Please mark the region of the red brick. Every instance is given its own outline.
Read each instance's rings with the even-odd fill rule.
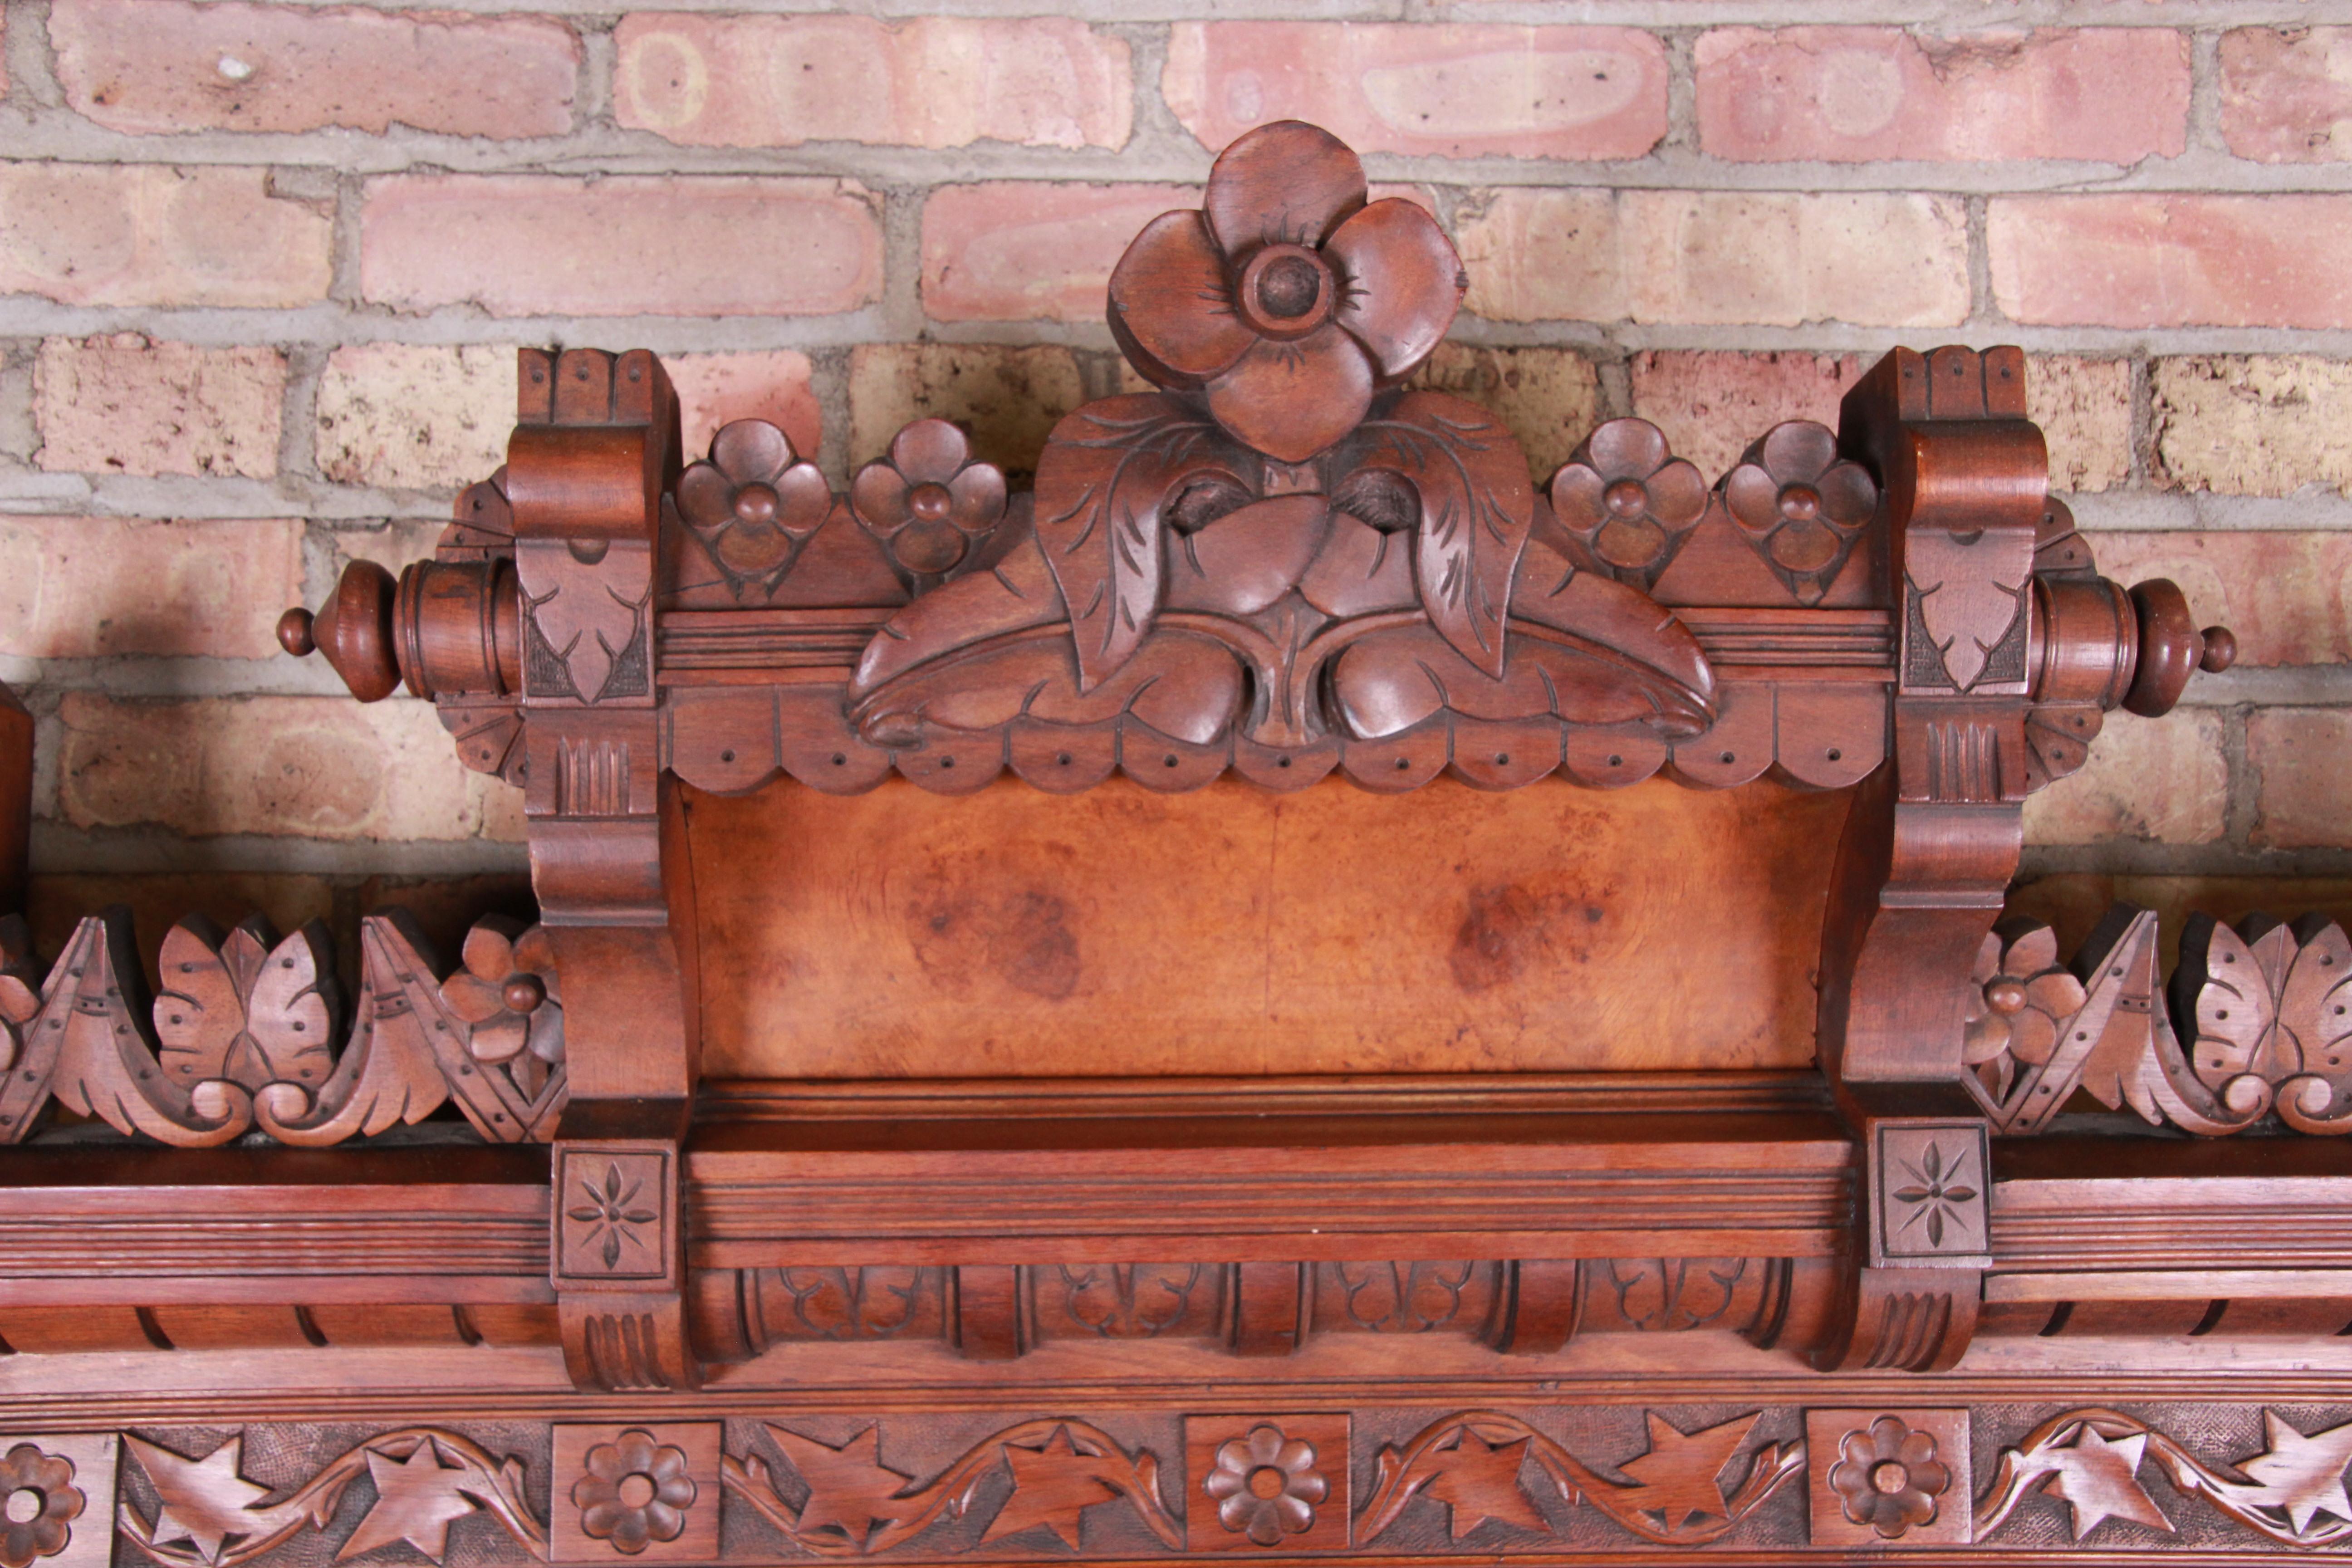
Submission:
[[[2198,354],[2157,359],[2150,363],[2151,412],[2158,468],[2165,482],[2175,489],[2284,498],[2313,484],[2352,492],[2352,365],[2310,354]]]
[[[515,353],[508,347],[366,343],[334,349],[319,384],[316,404],[318,466],[330,480],[385,488],[451,490],[487,478],[502,463],[515,416]]]
[[[2127,164],[2151,155],[2179,156],[2185,147],[2191,71],[2188,38],[2168,29],[2100,28],[1921,37],[1894,27],[1821,26],[1769,31],[1738,26],[1706,33],[1696,45],[1701,144],[1710,155],[1745,161],[1798,161],[2069,159]]]
[[[2352,533],[2316,531],[2205,532],[2185,531],[2102,531],[2089,536],[2102,574],[2126,584],[2157,577],[2170,578],[2183,589],[2197,624],[2226,623],[2238,639],[2238,663],[2244,667],[2301,666],[2352,663]]]
[[[44,342],[35,370],[35,407],[42,444],[35,460],[47,470],[140,475],[206,474],[269,478],[276,475],[286,367],[283,354],[267,347],[202,348],[125,333],[86,340],[52,339]]]
[[[1735,467],[1746,447],[1779,423],[1792,419],[1811,419],[1835,426],[1840,398],[1868,365],[1862,357],[1786,353],[1746,353],[1724,351],[1641,353],[1630,366],[1633,413],[1661,427],[1676,455],[1690,458],[1711,481]]]
[[[55,0],[48,23],[58,72],[70,108],[110,129],[137,133],[212,129],[289,132],[335,126],[382,133],[396,123],[456,135],[512,139],[569,132],[581,47],[567,27],[541,17],[493,18],[248,4],[193,5],[181,0]]]
[[[2229,150],[2239,157],[2268,163],[2336,162],[2352,156],[2352,30],[2339,26],[2290,29],[2246,28],[2225,33],[2221,41],[2221,126]]]
[[[430,704],[408,699],[360,706],[341,696],[130,701],[71,691],[61,701],[59,814],[78,828],[155,825],[192,836],[231,834],[292,835],[328,839],[461,839],[474,837],[482,823],[481,795],[467,781],[479,778],[458,766]]]
[[[2247,719],[2247,759],[2255,780],[2256,819],[2249,838],[2257,846],[2275,847],[2352,847],[2352,790],[2347,790],[2346,759],[2352,756],[2352,711],[2318,709],[2256,709]]]
[[[927,314],[939,321],[1045,319],[1093,322],[1102,319],[1109,275],[1129,241],[1153,218],[1170,210],[1199,206],[1199,188],[1170,185],[1098,186],[1004,182],[939,188],[925,204],[922,225],[922,295]]]
[[[130,655],[266,658],[280,655],[272,629],[279,611],[300,599],[303,586],[302,522],[299,520],[165,521],[94,517],[0,517],[0,653],[43,658],[79,658]]]
[[[1472,281],[1465,302],[1469,312],[1492,320],[1612,321],[1628,315],[1619,203],[1610,191],[1586,188],[1537,189],[1515,188],[1468,194],[1458,212],[1457,247]]]
[[[616,31],[615,109],[621,124],[694,145],[777,146],[838,141],[944,149],[989,140],[1026,146],[1119,148],[1131,133],[1133,89],[1129,45],[1076,20],[1053,16],[979,19],[925,17],[896,23],[853,16],[723,16],[655,14],[626,16]]]
[[[0,164],[0,293],[28,292],[70,305],[280,307],[306,304],[324,298],[331,278],[332,219],[324,205],[272,197],[264,168],[30,163]]]
[[[854,310],[877,297],[882,267],[879,226],[865,192],[854,184],[814,178],[618,176],[594,181],[544,175],[427,176],[382,178],[367,187],[362,221],[361,279],[365,299],[411,310],[472,302],[497,317],[547,314],[704,316],[822,314]]]
[[[1313,121],[1362,152],[1430,155],[1580,159],[1638,158],[1647,153],[1666,132],[1668,64],[1663,43],[1652,34],[1622,27],[1237,21],[1177,24],[1171,28],[1162,93],[1179,120],[1206,147],[1218,150],[1256,124],[1286,117]]]
[[[2352,319],[2352,274],[2339,260],[2352,242],[2352,195],[2304,194],[2261,195],[2148,193],[1995,198],[1990,205],[1989,231],[1992,280],[1999,308],[2015,321],[2042,324],[2146,327],[2200,325],[2335,328]]]
[[[2121,837],[2177,845],[2218,842],[2224,835],[2228,798],[2228,773],[2221,717],[2212,710],[2183,707],[2157,721],[2118,713],[2109,717],[2083,769],[2029,797],[2023,816],[2027,842],[2033,844],[2094,844]]]
[[[689,456],[707,453],[711,437],[726,423],[743,418],[761,418],[783,429],[801,456],[813,458],[820,447],[823,414],[812,386],[813,367],[807,356],[793,350],[666,356],[664,362],[680,399],[684,441]]]

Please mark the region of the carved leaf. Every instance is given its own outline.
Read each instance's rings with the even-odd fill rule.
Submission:
[[[1301,581],[1329,531],[1331,516],[1323,496],[1300,493],[1255,502],[1213,521],[1195,532],[1175,534],[1170,541],[1168,606],[1248,616],[1268,607]]]
[[[1454,1447],[1432,1452],[1427,1461],[1434,1472],[1426,1486],[1426,1495],[1448,1507],[1450,1538],[1458,1542],[1490,1518],[1521,1529],[1549,1533],[1552,1528],[1529,1500],[1518,1479],[1530,1439],[1490,1446],[1465,1425]]]
[[[635,641],[646,601],[625,599],[588,568],[566,569],[559,572],[556,583],[545,595],[529,599],[530,612],[541,636],[558,659],[563,662],[572,686],[583,701],[593,703],[603,695],[617,658]]]
[[[898,1516],[892,1501],[911,1477],[881,1465],[878,1458],[879,1425],[870,1426],[837,1448],[769,1423],[765,1428],[808,1485],[808,1497],[798,1519],[801,1531],[838,1530],[854,1545],[863,1547],[876,1524]]]
[[[194,1461],[127,1434],[124,1441],[151,1481],[161,1506],[151,1534],[156,1543],[189,1541],[206,1562],[217,1562],[226,1540],[263,1533],[270,1522],[250,1509],[271,1489],[245,1479],[240,1474],[242,1435],[229,1436],[203,1459]]]
[[[271,950],[252,984],[246,1008],[251,1063],[232,1061],[232,1075],[254,1088],[276,1080],[300,1083],[322,1082],[331,1068],[333,958],[325,926],[313,921]]]
[[[2316,915],[2297,921],[2293,929],[2299,946],[2287,974],[2278,1006],[2279,1026],[2293,1040],[2302,1070],[2330,1075],[2352,1072],[2352,942],[2340,926]]]
[[[1718,1479],[1759,1418],[1753,1414],[1687,1435],[1654,1412],[1646,1413],[1650,1451],[1616,1467],[1641,1485],[1641,1493],[1628,1500],[1636,1510],[1659,1514],[1664,1531],[1673,1531],[1694,1514],[1727,1519],[1728,1510]]]
[[[1413,391],[1366,423],[1360,467],[1388,468],[1412,481],[1421,498],[1421,516],[1415,541],[1415,573],[1423,605],[1440,634],[1474,668],[1493,679],[1504,674],[1505,631],[1514,576],[1534,520],[1534,498],[1524,456],[1508,432],[1483,408],[1445,395]]]
[[[279,1083],[256,1097],[256,1118],[265,1131],[282,1142],[299,1146],[326,1146],[354,1135],[375,1135],[397,1122],[416,1123],[448,1099],[450,1087],[432,1045],[431,970],[418,949],[422,940],[404,912],[366,917],[361,930],[362,976],[360,999],[350,1041],[331,1074],[311,1097],[298,1085]]]
[[[2297,1535],[2308,1531],[2315,1515],[2323,1510],[2344,1521],[2352,1522],[2352,1500],[2347,1500],[2344,1480],[2347,1465],[2352,1463],[2352,1424],[2341,1425],[2308,1436],[2267,1408],[2263,1411],[2266,1452],[2238,1463],[2236,1468],[2264,1487],[2266,1494],[2259,1503],[2285,1511]]]
[[[1103,1459],[1076,1451],[1066,1426],[1057,1426],[1041,1449],[1007,1444],[1003,1451],[1013,1481],[1013,1489],[982,1536],[982,1544],[1041,1524],[1074,1551],[1080,1546],[1081,1515],[1086,1508],[1117,1500],[1119,1493],[1103,1480]]]
[[[1228,438],[1200,414],[1163,395],[1148,395],[1104,399],[1073,414],[1057,425],[1040,459],[1035,484],[1035,533],[1068,611],[1075,635],[1081,690],[1090,690],[1118,669],[1141,644],[1158,612],[1163,586],[1162,509],[1176,495],[1180,481],[1199,472],[1217,473],[1239,486],[1252,468]]]
[[[437,1564],[446,1554],[448,1524],[475,1511],[477,1507],[460,1488],[470,1477],[466,1469],[440,1465],[434,1442],[428,1437],[420,1442],[404,1463],[369,1449],[364,1457],[377,1498],[334,1557],[337,1563],[402,1541]]]
[[[1906,571],[1919,598],[1919,611],[1931,639],[1941,652],[1946,672],[1960,691],[1969,690],[2021,609],[2021,593],[2031,572],[2030,557],[2004,552],[2006,538],[1992,532],[1979,534],[1964,543],[1940,530],[1921,530],[1906,536]]]
[[[2190,1006],[2183,1010],[2193,1023],[2192,1067],[2206,1086],[2218,1089],[2231,1078],[2249,1072],[2272,1082],[2300,1068],[2293,1043],[2280,1037],[2278,1005],[2295,951],[2291,931],[2276,922],[2257,916],[2242,923],[2243,932],[2208,920],[2197,919],[2184,933],[2183,948],[2193,959],[2184,964],[2175,984],[2194,984]]]
[[[2079,1541],[2108,1517],[2121,1518],[2169,1532],[2173,1526],[2139,1483],[2136,1475],[2148,1439],[2144,1432],[2110,1442],[2086,1422],[2074,1444],[2066,1447],[2046,1449],[2037,1456],[2056,1472],[2045,1487],[2048,1494],[2069,1503],[2074,1539]]]

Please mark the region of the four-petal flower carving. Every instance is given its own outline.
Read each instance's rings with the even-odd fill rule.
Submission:
[[[1855,540],[1876,510],[1877,485],[1861,466],[1839,458],[1834,433],[1819,424],[1793,420],[1776,426],[1752,447],[1722,484],[1730,514],[1771,568],[1802,605],[1818,604],[1844,564]]]
[[[574,1483],[571,1494],[573,1504],[581,1509],[583,1532],[632,1556],[643,1552],[650,1542],[676,1541],[686,1529],[686,1511],[696,1502],[700,1488],[688,1473],[690,1458],[682,1448],[657,1443],[650,1433],[636,1427],[621,1432],[614,1442],[591,1447],[584,1462],[586,1473]]]
[[[1607,422],[1595,428],[1551,480],[1552,508],[1564,529],[1582,542],[1614,579],[1650,588],[1706,512],[1708,489],[1698,469],[1687,460],[1673,458],[1664,435],[1646,420],[1625,418]]]
[[[1401,198],[1371,203],[1358,155],[1329,133],[1297,121],[1280,121],[1254,130],[1227,147],[1212,170],[1202,210],[1170,212],[1151,222],[1128,248],[1110,279],[1108,321],[1135,370],[1161,387],[1205,391],[1209,413],[1230,435],[1278,461],[1299,463],[1324,450],[1363,419],[1376,388],[1400,383],[1435,349],[1458,309],[1467,280],[1453,246],[1425,211]]]
[[[1964,1223],[1961,1205],[1972,1204],[1978,1198],[1978,1190],[1963,1182],[1965,1155],[1948,1163],[1941,1146],[1930,1142],[1917,1164],[1904,1163],[1911,1182],[1892,1191],[1892,1196],[1914,1211],[1902,1222],[1901,1230],[1923,1224],[1931,1246],[1941,1247],[1948,1224]]]
[[[1316,1449],[1307,1442],[1288,1438],[1279,1426],[1263,1424],[1217,1447],[1213,1468],[1202,1483],[1208,1496],[1217,1501],[1219,1521],[1228,1531],[1244,1534],[1256,1545],[1275,1546],[1286,1536],[1302,1534],[1313,1526],[1316,1507],[1328,1496],[1328,1479],[1315,1468]]]
[[[1856,1524],[1867,1524],[1883,1539],[1898,1540],[1912,1527],[1929,1524],[1937,1518],[1938,1500],[1950,1485],[1950,1471],[1936,1457],[1938,1445],[1930,1433],[1912,1429],[1895,1415],[1881,1415],[1866,1428],[1847,1434],[1839,1444],[1839,1458],[1830,1471],[1829,1483],[1841,1500],[1846,1518]]]
[[[919,580],[937,580],[966,562],[1004,517],[1009,494],[1003,472],[993,465],[972,460],[965,431],[946,420],[932,418],[909,423],[895,437],[887,458],[865,465],[853,479],[850,505],[862,526],[886,545],[899,568]]]
[[[551,1068],[564,1060],[562,1011],[551,943],[544,929],[492,915],[469,931],[463,951],[463,966],[441,984],[441,997],[452,1014],[472,1026],[468,1041],[470,1055],[486,1065],[502,1065],[525,1096],[536,1096]]]
[[[730,422],[714,436],[709,460],[692,463],[680,477],[676,492],[679,513],[700,538],[739,596],[755,583],[773,584],[790,565],[801,546],[822,527],[832,507],[831,489],[814,464],[798,459],[788,436],[772,424],[757,419]]]
[[[2006,922],[1987,936],[1979,952],[1967,1000],[1963,1058],[1997,1100],[2008,1092],[2019,1064],[2039,1066],[2052,1059],[2063,1024],[2083,1008],[2087,995],[2082,982],[2058,962],[2056,936],[2046,924]]]

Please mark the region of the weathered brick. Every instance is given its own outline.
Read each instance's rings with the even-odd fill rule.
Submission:
[[[1027,146],[1119,148],[1131,133],[1133,87],[1129,45],[1072,18],[1049,16],[994,18],[921,17],[896,23],[856,16],[722,16],[655,14],[626,16],[616,31],[615,109],[620,123],[689,145],[794,146],[815,141],[948,148],[986,140]]]
[[[1055,422],[1085,401],[1076,361],[1067,349],[1050,346],[1014,348],[990,345],[871,344],[854,349],[850,374],[850,460],[856,465],[882,455],[900,427],[918,417],[940,416],[961,423],[971,432],[975,455],[1015,473],[1031,472]]]
[[[2211,843],[2223,837],[2229,783],[2221,716],[2210,709],[2181,708],[2157,721],[2119,714],[2110,717],[2082,770],[2030,796],[2025,807],[2025,836],[2030,844],[2071,845],[2128,838],[2184,845]]]
[[[392,489],[452,489],[486,479],[504,461],[508,437],[515,422],[515,355],[508,348],[373,343],[341,347],[331,353],[318,387],[316,451],[320,470],[331,480]]]
[[[2030,359],[2027,378],[2029,416],[2042,427],[2048,444],[2050,485],[2054,491],[2099,492],[2122,484],[2129,479],[2134,438],[2130,363],[2120,360],[2094,360],[2064,355],[2034,355]]]
[[[267,170],[256,168],[28,163],[0,165],[0,293],[27,292],[70,305],[287,307],[323,299],[331,279],[332,218],[323,204],[272,197]]]
[[[86,339],[49,339],[43,343],[35,370],[35,413],[43,442],[36,459],[45,470],[142,475],[208,474],[267,478],[276,475],[286,367],[283,354],[267,347],[202,348],[184,343],[152,342],[135,333]]]
[[[1609,321],[1626,316],[1643,323],[1793,325],[1824,320],[1883,326],[1951,326],[1966,319],[1969,309],[1965,207],[1952,197],[1883,193],[1798,194],[1638,190],[1618,194],[1508,189],[1488,193],[1461,225],[1461,249],[1472,270],[1471,310],[1491,319]]]
[[[618,176],[593,181],[547,175],[441,176],[393,176],[369,184],[362,217],[361,279],[367,300],[411,310],[471,302],[498,316],[548,314],[708,316],[822,314],[856,309],[877,297],[881,275],[880,230],[865,192],[852,183],[813,178]]]
[[[999,182],[940,188],[925,203],[922,223],[922,298],[927,313],[936,320],[1045,320],[1098,321],[1103,316],[1109,276],[1127,246],[1145,225],[1166,211],[1200,205],[1199,187],[1146,184],[1105,186]]]
[[[2322,531],[2103,531],[2089,536],[2102,574],[2126,584],[2161,576],[2182,587],[2198,625],[2227,624],[2237,638],[2241,667],[2300,666],[2352,662],[2352,534]]]
[[[139,655],[262,658],[280,654],[272,629],[278,611],[300,599],[303,584],[302,523],[298,520],[168,521],[95,517],[0,517],[0,652],[33,658],[76,658]]]
[[[568,132],[581,47],[568,28],[548,18],[386,13],[254,4],[191,5],[183,0],[55,0],[47,26],[68,105],[101,125],[133,133],[217,129],[289,132],[335,126],[383,133],[394,124],[457,135],[505,138],[558,135]]]
[[[2240,157],[2269,163],[2334,162],[2352,157],[2352,30],[2339,26],[2287,29],[2245,28],[2224,33],[2220,44],[2222,134],[2231,152]]]
[[[186,835],[292,835],[326,839],[454,840],[473,837],[480,824],[480,802],[430,704],[410,699],[360,705],[340,697],[216,698],[178,701],[130,701],[71,691],[61,701],[59,810],[74,827],[161,826]]]
[[[665,356],[664,363],[679,396],[684,441],[689,457],[707,453],[711,437],[727,422],[746,418],[761,418],[783,429],[801,456],[813,458],[820,448],[823,413],[812,386],[813,367],[807,356],[793,350],[776,351]]]
[[[1461,396],[1492,410],[1518,440],[1537,484],[1544,484],[1599,420],[1600,395],[1596,368],[1589,359],[1570,350],[1541,347],[1491,348],[1446,342],[1413,378],[1412,383]]]
[[[2157,360],[2150,368],[2156,458],[2163,479],[2174,487],[2228,494],[2284,496],[2313,483],[2352,491],[2352,365],[2300,355],[2194,355]]]
[[[2254,777],[2256,818],[2249,837],[2257,847],[2352,848],[2352,793],[2346,788],[2346,758],[2352,755],[2352,711],[2334,709],[2258,709],[2247,717],[2246,756]]]
[[[2336,328],[2352,318],[2352,274],[2336,260],[2352,243],[2352,196],[2332,194],[2232,195],[2139,193],[1999,197],[1989,203],[1989,228],[1991,276],[1997,304],[2011,320],[2038,324],[2145,327],[2201,325]]]
[[[1171,29],[1161,91],[1174,114],[1204,146],[1217,151],[1258,123],[1292,117],[1322,125],[1360,152],[1427,155],[1580,159],[1637,158],[1648,153],[1666,132],[1668,62],[1660,39],[1632,28],[1483,25],[1234,21],[1177,23]]]
[[[1612,322],[1628,315],[1619,206],[1615,197],[1604,189],[1511,189],[1470,193],[1458,214],[1457,247],[1472,280],[1465,304],[1474,314],[1500,321],[1572,320]]]
[[[1635,355],[1630,366],[1633,413],[1661,427],[1675,454],[1690,459],[1711,482],[1735,468],[1747,446],[1782,421],[1809,418],[1835,427],[1841,397],[1868,366],[1861,356],[1779,353],[1747,353],[1725,351],[1648,352]]]
[[[2152,155],[2179,156],[2185,147],[2191,72],[2188,37],[2173,30],[2116,27],[1923,36],[1895,27],[1816,26],[1777,30],[1735,27],[1709,31],[1695,46],[1701,145],[1713,156],[1748,161],[1990,160],[2067,159],[2128,164]]]

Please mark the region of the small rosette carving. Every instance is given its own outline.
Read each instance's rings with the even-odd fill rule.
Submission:
[[[1004,518],[1009,495],[1004,476],[994,465],[973,460],[965,431],[942,419],[923,419],[903,427],[893,440],[887,457],[867,464],[854,478],[849,497],[859,523],[886,547],[897,566],[919,584],[936,583],[977,559],[981,545]]]
[[[1296,121],[1263,126],[1233,142],[1213,166],[1202,210],[1171,212],[1152,221],[1128,248],[1110,279],[1108,321],[1136,371],[1163,388],[1204,392],[1210,415],[1234,437],[1280,462],[1303,462],[1332,445],[1362,420],[1377,387],[1399,384],[1435,349],[1457,311],[1467,281],[1453,247],[1428,214],[1404,199],[1370,202],[1360,161],[1329,133]]]
[[[779,427],[761,420],[739,420],[723,426],[713,438],[709,459],[690,465],[680,477],[675,494],[678,511],[740,596],[757,584],[771,586],[787,572],[802,546],[824,523],[833,505],[830,488],[814,464],[799,459],[788,437]]]
[[[1230,1533],[1244,1534],[1256,1545],[1272,1547],[1287,1536],[1302,1534],[1314,1525],[1316,1509],[1329,1494],[1329,1480],[1317,1467],[1317,1452],[1311,1444],[1287,1436],[1276,1425],[1263,1424],[1219,1447],[1202,1488],[1216,1503],[1219,1521]]]
[[[1876,511],[1877,485],[1860,465],[1839,458],[1834,433],[1816,423],[1794,420],[1777,426],[1748,449],[1741,463],[1721,481],[1725,502],[1736,523],[1770,568],[1802,605],[1817,604],[1845,564],[1854,542]]]
[[[0,1568],[29,1568],[36,1561],[61,1554],[69,1542],[71,1524],[83,1514],[87,1500],[84,1492],[73,1484],[76,1468],[69,1458],[47,1453],[30,1443],[17,1443],[0,1457]]]
[[[2064,1025],[2083,1009],[2088,994],[2081,981],[2059,962],[2056,935],[2049,927],[2037,922],[2006,921],[1985,938],[1969,984],[1962,1059],[1997,1100],[2008,1093],[2020,1066],[2042,1066],[2051,1061]]]
[[[1881,1539],[1900,1540],[1910,1529],[1932,1523],[1937,1516],[1939,1500],[1950,1485],[1950,1471],[1937,1457],[1937,1444],[1932,1434],[1912,1429],[1895,1415],[1881,1415],[1866,1428],[1847,1434],[1841,1442],[1828,1480],[1849,1521],[1870,1527]]]
[[[688,1510],[695,1504],[700,1489],[690,1474],[690,1459],[683,1448],[657,1443],[651,1434],[638,1427],[621,1432],[615,1441],[591,1447],[584,1462],[585,1473],[575,1481],[570,1496],[581,1511],[582,1532],[631,1556],[644,1552],[651,1542],[676,1541],[685,1531]]]
[[[1581,542],[1612,578],[1649,589],[1706,512],[1709,492],[1700,471],[1689,461],[1673,457],[1664,435],[1647,421],[1624,417],[1596,427],[1553,479],[1549,496],[1561,527]]]
[[[527,1099],[536,1097],[564,1058],[562,1011],[551,943],[544,929],[493,915],[475,926],[466,938],[462,967],[442,983],[439,995],[450,1013],[471,1026],[467,1047],[475,1060],[486,1066],[502,1068]]]

